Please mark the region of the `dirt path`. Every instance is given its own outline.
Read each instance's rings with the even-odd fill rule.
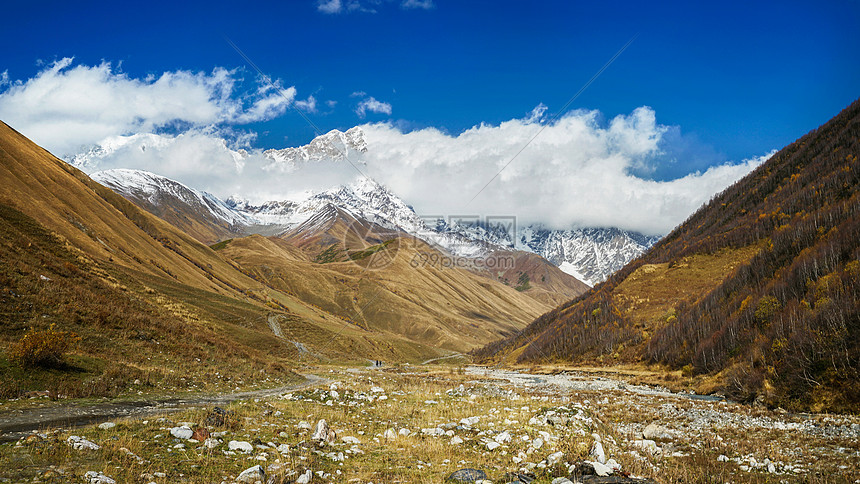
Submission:
[[[286,392],[299,390],[330,382],[326,378],[307,374],[304,382],[275,388],[233,393],[195,396],[184,398],[107,403],[88,406],[67,405],[52,407],[19,409],[0,412],[0,442],[14,441],[36,430],[54,427],[72,428],[120,418],[141,417],[174,412],[192,407],[215,405],[223,405],[237,400],[272,397]]]

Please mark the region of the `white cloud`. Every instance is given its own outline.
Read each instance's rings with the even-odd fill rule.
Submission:
[[[405,133],[389,123],[363,125],[369,150],[365,158],[369,174],[392,189],[422,214],[446,214],[514,215],[522,223],[543,223],[554,228],[614,226],[650,234],[665,234],[713,196],[763,162],[766,157],[714,166],[702,173],[694,173],[669,181],[657,181],[636,175],[637,168],[660,162],[663,138],[669,127],[657,124],[654,111],[642,106],[629,115],[617,116],[605,124],[598,123],[599,113],[595,111],[574,111],[562,117],[554,124],[546,126],[529,119],[507,121],[497,126],[479,125],[453,137],[432,127]],[[515,159],[511,160],[543,127],[542,132]],[[498,173],[496,178],[482,191],[483,187]]]
[[[388,103],[379,101],[371,96],[360,101],[356,107],[355,111],[359,117],[364,118],[368,112],[391,115],[392,111],[392,106]]]
[[[423,9],[428,10],[434,8],[435,6],[432,0],[405,0],[401,3],[401,7],[405,9]]]
[[[295,102],[295,106],[299,109],[303,110],[307,112],[314,113],[317,111],[317,102],[316,98],[311,94],[306,100],[300,100]]]
[[[239,94],[237,89],[240,78],[235,70],[216,68],[209,73],[179,70],[139,79],[118,71],[108,61],[95,66],[73,65],[73,58],[64,58],[47,66],[34,77],[25,81],[0,82],[0,117],[39,144],[60,156],[72,155],[111,136],[154,131],[179,123],[186,126],[202,126],[247,123],[271,119],[283,113],[294,99],[297,91],[292,87],[277,92],[269,86],[263,86],[249,94]]]
[[[361,164],[361,170],[393,190],[422,215],[514,215],[520,224],[540,222],[554,228],[614,226],[650,234],[666,234],[702,204],[766,160],[770,155],[734,163],[717,164],[708,169],[665,181],[655,181],[639,174],[665,161],[666,143],[678,140],[665,136],[678,128],[658,124],[653,110],[645,106],[601,124],[598,111],[575,111],[565,115],[549,126],[535,120],[544,109],[539,106],[532,114],[496,125],[479,125],[453,136],[431,127],[406,133],[391,123],[362,124],[369,151],[352,162]],[[271,161],[258,150],[241,151],[225,142],[217,131],[195,130],[177,137],[153,136],[114,139],[115,147],[93,156],[94,163],[87,169],[136,168],[155,172],[224,197],[237,194],[254,202],[289,199],[296,194],[323,190],[354,179],[358,172],[346,162],[319,162],[295,166]],[[539,130],[544,129],[515,159],[511,160]],[[495,175],[499,175],[473,201],[469,202]]]
[[[318,0],[317,7],[318,11],[329,14],[339,13],[343,10],[343,6],[341,0]]]

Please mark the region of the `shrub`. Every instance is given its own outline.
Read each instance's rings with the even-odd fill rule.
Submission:
[[[24,367],[54,367],[61,366],[64,362],[64,356],[69,349],[81,339],[75,333],[55,329],[55,323],[46,330],[40,331],[33,328],[16,343],[11,344],[10,360]]]

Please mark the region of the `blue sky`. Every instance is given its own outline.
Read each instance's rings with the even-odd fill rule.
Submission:
[[[261,86],[256,74],[224,40],[226,35],[269,75],[296,91],[296,101],[313,96],[317,106],[303,111],[324,131],[371,122],[388,122],[402,132],[432,127],[454,136],[481,123],[494,125],[526,117],[537,105],[546,105],[549,118],[624,44],[636,35],[635,41],[569,108],[596,111],[602,126],[645,105],[651,108],[664,132],[656,162],[636,174],[647,179],[667,181],[729,161],[739,162],[780,148],[828,120],[860,95],[860,3],[855,1],[754,3],[750,2],[672,2],[503,2],[343,0],[338,12],[331,13],[317,0],[262,4],[250,2],[18,2],[5,6],[0,25],[2,92],[17,81],[26,82],[58,60],[74,57],[73,65],[95,66],[108,61],[113,74],[141,80],[176,71],[212,73],[215,68],[236,69],[233,96],[251,95]],[[315,133],[295,111],[285,109],[270,116],[233,118],[229,129],[256,134],[250,142],[255,149],[306,144]],[[373,99],[379,109],[357,113],[358,103]]]

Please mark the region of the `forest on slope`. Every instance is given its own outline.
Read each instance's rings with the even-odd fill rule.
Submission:
[[[746,177],[720,193],[654,247],[588,293],[541,316],[519,334],[476,351],[476,355],[488,362],[506,355],[520,363],[601,360],[650,362],[700,375],[712,375],[722,391],[734,399],[749,400],[757,398],[773,405],[824,410],[856,410],[860,397],[860,235],[860,163],[860,101],[855,101],[830,121],[787,146]],[[734,261],[708,275],[715,282],[697,293],[682,286],[659,288],[665,281],[655,280],[649,290],[662,289],[682,295],[659,307],[661,317],[651,317],[646,325],[638,315],[650,302],[646,296],[638,308],[619,297],[619,290],[638,276],[648,282],[648,273],[669,274],[674,268],[706,256]]]

